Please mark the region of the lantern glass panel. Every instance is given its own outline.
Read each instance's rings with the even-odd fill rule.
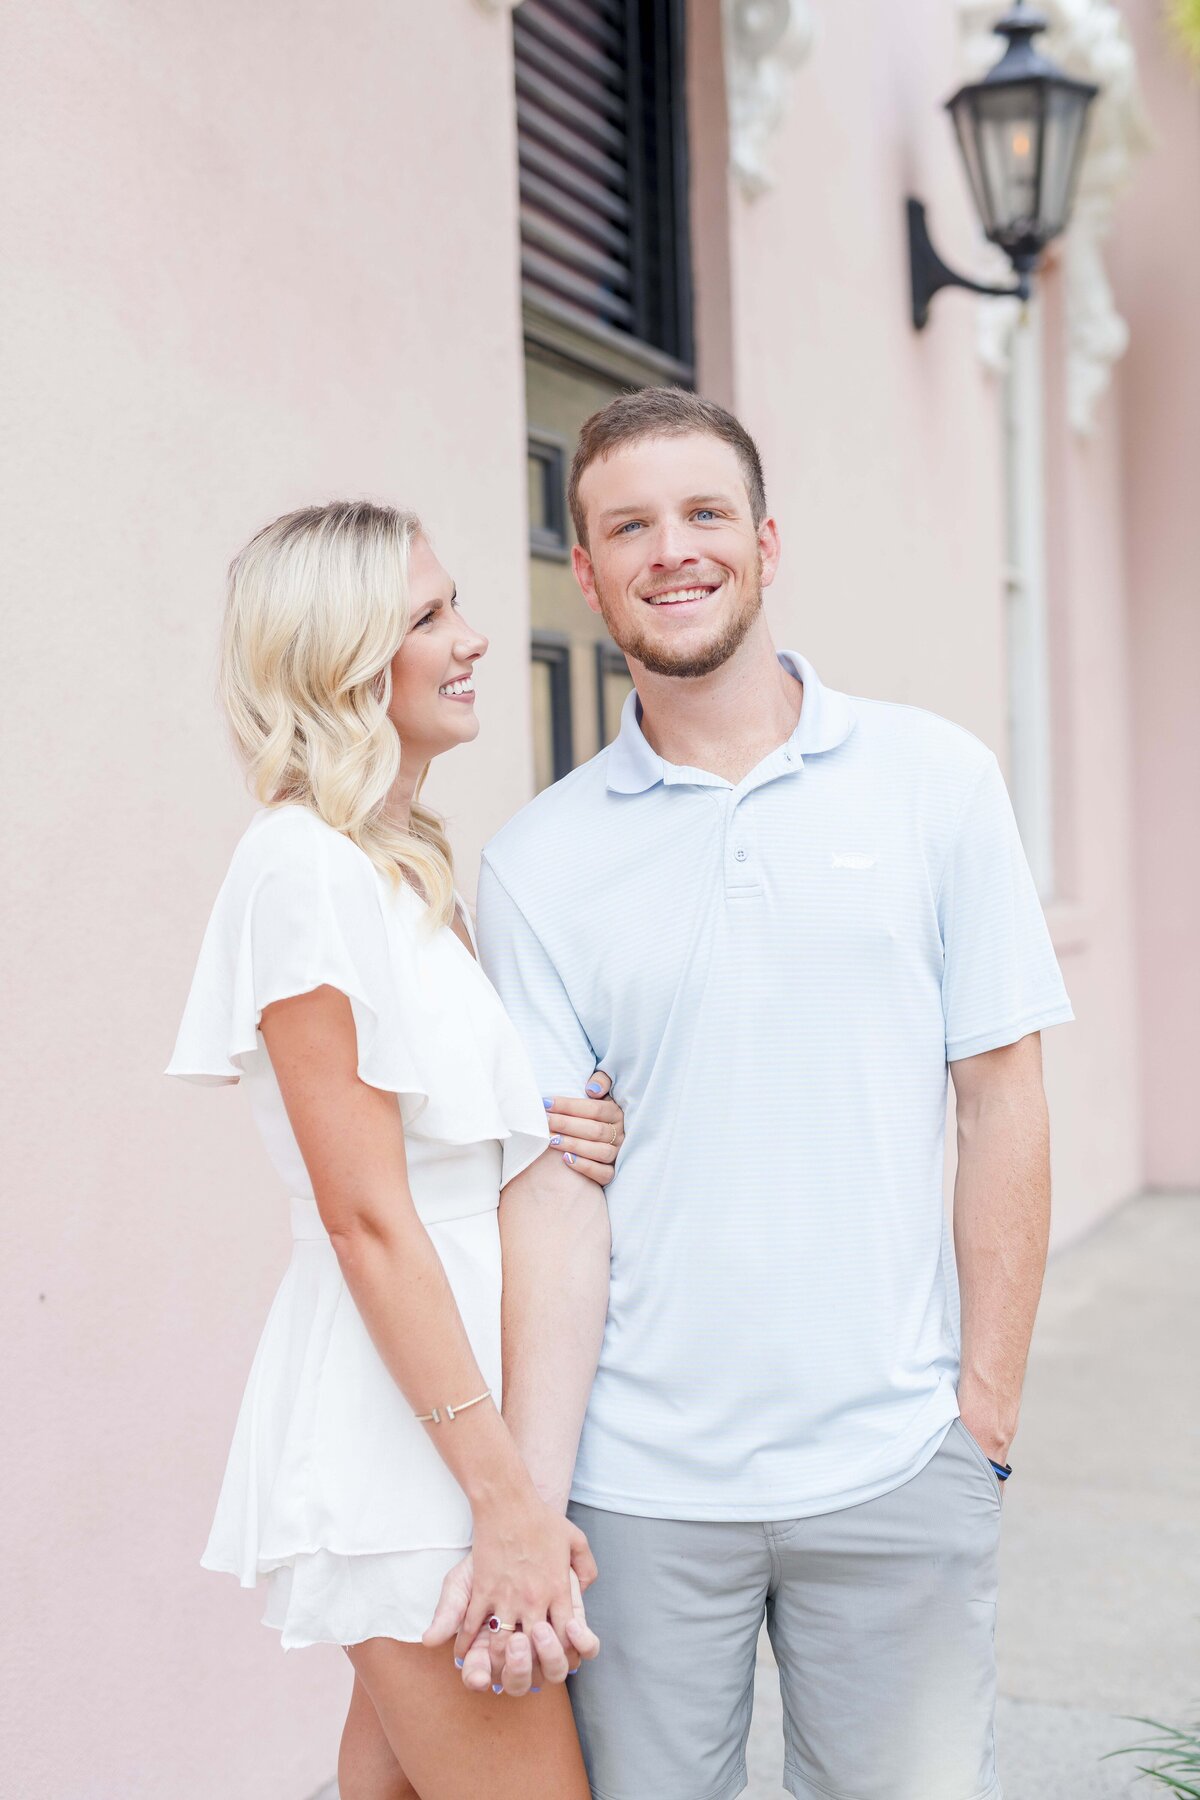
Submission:
[[[961,153],[978,214],[990,236],[992,226],[992,212],[990,199],[987,192],[974,131],[974,122],[969,105],[960,97],[953,102],[950,109]]]
[[[978,90],[974,107],[977,148],[985,189],[991,201],[984,221],[989,237],[1006,246],[1025,241],[1035,233],[1039,206],[1039,181],[1042,141],[1041,92],[1026,84]]]
[[[1056,86],[1047,93],[1047,102],[1041,201],[1041,234],[1044,242],[1063,231],[1071,210],[1080,163],[1088,111],[1088,98],[1077,89]]]

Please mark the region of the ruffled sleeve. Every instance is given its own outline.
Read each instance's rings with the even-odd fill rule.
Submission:
[[[419,1117],[429,1102],[428,1082],[421,1074],[422,1054],[401,1003],[401,972],[394,967],[393,944],[384,915],[380,876],[360,850],[301,806],[286,806],[258,814],[240,843],[207,927],[168,1074],[203,1084],[235,1083],[265,1051],[258,1032],[262,1013],[271,1003],[328,985],[345,994],[351,1003],[358,1040],[358,1074],[366,1084],[398,1094],[406,1126]]]

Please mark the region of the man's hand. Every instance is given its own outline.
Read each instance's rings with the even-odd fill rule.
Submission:
[[[1007,1463],[1009,1450],[1016,1430],[1000,1420],[997,1407],[973,1396],[962,1383],[959,1392],[960,1417],[964,1427],[989,1459],[1003,1466]]]
[[[580,1581],[573,1569],[570,1575],[573,1615],[565,1627],[570,1649],[565,1652],[548,1620],[539,1622],[530,1634],[515,1631],[508,1640],[500,1684],[493,1683],[490,1633],[483,1627],[467,1650],[461,1662],[463,1683],[474,1691],[485,1692],[498,1685],[514,1696],[537,1690],[543,1680],[560,1683],[584,1661],[594,1658],[599,1650],[599,1639],[587,1624]],[[433,1619],[423,1635],[423,1643],[430,1648],[445,1645],[457,1636],[469,1607],[472,1592],[473,1558],[470,1552],[446,1575]]]

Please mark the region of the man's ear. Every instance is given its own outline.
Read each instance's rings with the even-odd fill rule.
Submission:
[[[593,564],[589,554],[581,545],[575,544],[572,549],[572,564],[574,573],[586,603],[593,612],[599,613],[600,608],[596,590]]]
[[[762,562],[762,584],[765,588],[772,583],[778,570],[781,554],[781,543],[777,522],[771,517],[767,517],[758,528],[757,540]]]

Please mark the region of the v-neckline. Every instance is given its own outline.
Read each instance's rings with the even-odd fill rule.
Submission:
[[[465,907],[456,894],[456,915],[461,914],[462,920],[468,941],[464,941],[463,937],[458,931],[454,922],[449,922],[442,928],[448,930],[462,949],[467,953],[475,965],[479,967],[479,960],[470,926],[467,920]]]
[[[455,929],[452,923],[442,922],[436,926],[435,931],[448,933],[460,951],[466,955],[475,968],[482,972],[482,967],[475,945],[475,938],[470,924],[465,901],[455,888],[453,892],[456,913],[461,914],[470,943],[465,942]],[[424,915],[431,911],[426,900],[407,880],[402,880],[402,890],[417,906]]]

